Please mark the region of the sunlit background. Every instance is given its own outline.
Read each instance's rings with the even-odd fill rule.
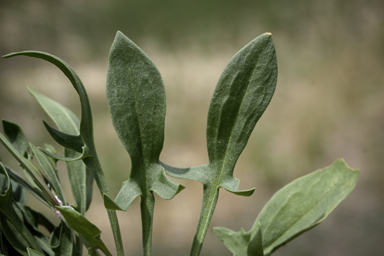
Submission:
[[[381,256],[384,230],[384,2],[380,0],[318,1],[312,0],[232,1],[208,0],[182,1],[178,0],[116,1],[22,1],[0,0],[0,54],[24,50],[41,50],[59,56],[73,67],[84,83],[91,101],[95,126],[95,139],[104,170],[113,195],[117,194],[123,181],[129,177],[130,160],[113,129],[105,96],[106,70],[109,50],[117,30],[121,31],[142,48],[158,67],[164,79],[167,95],[167,110],[164,149],[161,156],[162,161],[178,167],[196,166],[207,163],[205,128],[209,102],[219,76],[231,57],[253,38],[265,32],[272,32],[276,48],[279,71],[277,89],[270,105],[257,125],[235,169],[235,176],[241,180],[240,189],[256,187],[256,193],[250,198],[239,197],[222,190],[210,227],[223,226],[237,230],[250,228],[262,207],[275,191],[295,178],[329,165],[338,158],[344,158],[350,167],[361,170],[357,187],[322,224],[277,251],[274,255],[349,256]],[[0,60],[0,118],[19,123],[31,142],[39,146],[48,143],[56,145],[47,135],[41,120],[50,121],[27,91],[29,86],[55,99],[79,114],[79,100],[70,83],[58,69],[45,61],[24,57]],[[170,202],[156,197],[153,255],[188,255],[199,214],[202,196],[202,185],[196,182],[177,180],[188,187]],[[141,255],[141,231],[139,202],[137,198],[128,211],[119,213],[126,255]],[[94,200],[86,216],[102,230],[102,238],[113,253],[114,246],[107,216],[99,192],[95,187]],[[210,228],[201,256],[231,255]],[[0,158],[18,170],[18,166],[0,145]],[[64,165],[60,163],[60,175],[67,191],[67,197],[71,198]],[[57,223],[54,214],[30,197],[32,206],[48,214]]]

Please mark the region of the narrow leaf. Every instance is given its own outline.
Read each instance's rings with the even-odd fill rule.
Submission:
[[[53,188],[61,201],[66,205],[66,201],[64,195],[59,179],[57,175],[57,171],[55,167],[46,154],[44,154],[33,145],[30,142],[30,147],[32,150],[36,158],[44,172],[50,184]]]
[[[80,136],[81,135],[73,135],[62,132],[52,127],[45,122],[44,121],[44,125],[47,130],[55,141],[64,147],[71,149],[77,152],[81,153],[83,148],[84,144]]]
[[[88,208],[92,199],[93,175],[86,167],[82,161],[72,161],[66,163],[68,171],[68,175],[71,185],[73,195],[77,206],[77,210],[83,215]],[[76,136],[80,134],[80,122],[74,113],[66,107],[44,95],[30,88],[28,88],[31,93],[54,122],[61,132]],[[79,157],[79,153],[66,148],[64,152],[65,157],[74,159]]]
[[[3,164],[0,162],[0,173],[4,174],[3,179],[1,183],[3,184],[1,188],[0,195],[0,225],[10,244],[21,254],[25,254],[27,247],[31,247],[40,252],[42,252],[37,242],[29,230],[25,228],[22,213],[18,209],[16,204],[12,198],[12,184],[10,180],[7,172]]]
[[[55,229],[51,236],[50,244],[51,244],[52,249],[55,253],[55,255],[66,256],[72,256],[73,246],[73,233],[70,228],[68,228],[64,222],[61,222],[59,226]]]
[[[22,52],[11,53],[2,57],[7,58],[21,55],[43,59],[53,64],[63,72],[71,82],[78,94],[80,99],[81,109],[80,136],[83,142],[82,152],[81,156],[73,158],[67,157],[60,157],[46,150],[42,151],[51,157],[65,161],[69,161],[82,160],[92,173],[99,188],[101,194],[109,195],[109,190],[98,158],[93,137],[93,124],[90,103],[85,89],[80,79],[71,67],[66,62],[55,56],[44,52],[34,51],[26,51]],[[121,236],[118,224],[117,213],[116,215],[115,211],[107,210],[114,238],[117,251],[117,255],[121,256],[124,255]]]
[[[56,207],[61,213],[65,219],[70,228],[78,234],[82,238],[83,242],[87,246],[88,250],[100,249],[104,253],[108,256],[112,255],[107,248],[100,238],[101,231],[98,228],[82,215],[75,210],[63,207]]]
[[[7,138],[10,142],[21,155],[25,156],[30,159],[31,155],[30,156],[29,149],[28,140],[21,128],[16,124],[5,120],[2,120],[3,128],[5,134]]]
[[[28,256],[43,256],[45,255],[41,253],[30,248],[28,248]]]

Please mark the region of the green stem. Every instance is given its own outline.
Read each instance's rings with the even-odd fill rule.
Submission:
[[[152,238],[153,222],[154,208],[155,200],[154,196],[152,192],[149,193],[145,195],[142,195],[141,200],[141,211],[142,225],[143,251],[143,255],[146,256],[150,256],[152,251]]]
[[[88,157],[83,159],[84,164],[91,170],[94,176],[97,186],[98,186],[102,196],[105,194],[110,197],[110,192],[105,179],[103,171],[102,171],[100,163],[97,156],[95,157]],[[107,210],[108,215],[110,222],[111,227],[113,234],[116,248],[118,256],[124,256],[123,244],[119,225],[117,215],[115,210]]]
[[[209,226],[211,220],[217,203],[219,194],[219,190],[214,186],[204,185],[203,199],[202,206],[198,223],[193,243],[190,255],[193,256],[199,256],[204,242],[205,237],[207,233]]]

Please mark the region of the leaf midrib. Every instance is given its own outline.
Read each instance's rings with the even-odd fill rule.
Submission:
[[[228,150],[230,143],[232,139],[233,130],[236,125],[240,110],[244,100],[247,94],[249,86],[250,86],[251,82],[250,82],[253,76],[256,71],[256,66],[257,68],[260,59],[260,55],[259,55],[257,60],[255,63],[252,73],[247,80],[247,84],[245,92],[241,100],[239,111],[237,111],[235,119],[231,128],[230,137],[226,146],[224,158],[221,164],[218,169],[216,169],[215,173],[219,172],[218,178],[216,182],[215,187],[217,187],[220,185],[223,173],[223,169],[225,168],[227,162],[228,156]],[[219,133],[218,132],[215,139],[216,144],[217,146],[218,137]],[[261,51],[263,53],[265,48],[267,44],[266,43]],[[251,50],[246,56],[245,59],[251,54]],[[215,153],[216,157],[216,162],[217,160],[217,150]],[[263,100],[265,96],[265,92],[263,95]],[[263,86],[264,90],[266,89]],[[260,101],[263,102],[263,101],[264,100]],[[252,50],[254,49],[253,47]]]
[[[336,185],[336,184],[339,180],[338,178],[337,181],[332,184],[332,188],[331,186],[328,191],[324,195],[321,199],[308,210],[299,218],[293,223],[290,228],[285,231],[277,238],[267,245],[266,246],[268,249],[269,251],[272,244],[282,237],[290,230],[303,218],[312,210],[323,201],[323,200],[332,190]],[[280,208],[280,211],[279,211],[275,214],[265,230],[267,230],[269,227],[273,222],[277,215],[281,210],[283,208]],[[321,181],[321,178],[319,177],[316,182],[310,187],[313,187]],[[278,244],[275,247],[280,245],[282,243]],[[285,202],[288,203],[288,200]],[[296,234],[295,232],[294,236]]]

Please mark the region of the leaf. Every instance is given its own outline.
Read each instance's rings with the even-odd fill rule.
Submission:
[[[153,191],[164,199],[171,199],[184,188],[184,187],[172,181],[166,176],[163,168],[159,163],[159,156],[163,147],[165,115],[166,106],[164,85],[160,74],[156,67],[145,53],[122,33],[118,30],[110,52],[107,77],[107,98],[114,127],[120,139],[131,158],[132,165],[129,180],[125,182],[114,202],[104,195],[105,204],[107,208],[127,210],[131,202],[138,196],[142,195],[142,202],[141,206],[144,239],[144,255],[150,254],[154,201]]]
[[[72,162],[67,162],[67,169],[73,195],[79,212],[83,214],[88,208],[92,199],[93,175],[86,167],[82,161],[74,161]],[[80,122],[74,113],[66,107],[44,95],[28,87],[30,93],[32,94],[60,130],[62,132],[75,136],[80,135]],[[80,157],[78,153],[66,148],[64,152],[65,157],[72,158]]]
[[[62,188],[58,177],[56,168],[50,160],[48,156],[44,154],[39,150],[32,144],[30,142],[30,147],[36,158],[43,170],[46,177],[61,201],[65,204],[66,204],[66,202]]]
[[[41,190],[31,186],[28,182],[27,182],[16,172],[11,169],[7,166],[4,165],[5,168],[10,178],[14,181],[21,186],[27,191],[41,202],[47,206],[47,207],[51,207],[47,202],[42,194]]]
[[[3,184],[0,192],[0,226],[8,240],[11,245],[20,253],[26,255],[26,247],[31,247],[37,251],[42,252],[37,242],[29,230],[25,228],[22,213],[18,209],[16,204],[12,198],[12,184],[10,180],[6,170],[2,163],[0,163],[0,173],[4,174],[3,178],[1,183]]]
[[[26,137],[24,133],[19,126],[14,123],[4,120],[2,120],[3,128],[5,134],[8,140],[15,148],[20,154],[24,156],[28,159],[31,159],[31,154],[29,153],[29,149],[28,140]]]
[[[36,184],[37,188],[41,190],[41,193],[38,194],[43,197],[46,202],[51,206],[57,205],[57,201],[45,182],[40,171],[27,159],[23,157],[11,143],[4,137],[2,133],[0,133],[0,141],[19,163],[24,170],[26,175],[30,176],[30,180],[31,179],[33,183],[32,185]]]
[[[53,231],[50,242],[53,252],[54,250],[55,255],[66,256],[72,256],[73,246],[73,234],[70,228],[68,228],[64,222],[61,222],[59,226]]]
[[[356,184],[359,172],[348,167],[342,159],[339,159],[330,166],[299,178],[290,183],[278,191],[264,207],[248,234],[251,234],[250,238],[255,236],[261,227],[263,249],[265,255],[269,255],[283,245],[290,241],[304,232],[309,230],[321,223],[346,196],[352,191]],[[254,239],[246,243],[239,244],[235,249],[243,251],[255,246],[259,239]],[[235,241],[239,239],[237,237],[244,233],[243,231],[237,232],[231,231],[231,235]],[[218,236],[232,252],[233,248],[228,246],[230,238],[225,238]]]
[[[203,204],[193,245],[191,255],[199,255],[211,219],[217,202],[220,187],[236,195],[251,196],[255,189],[239,190],[239,180],[233,177],[234,168],[238,158],[242,152],[257,122],[269,104],[275,90],[277,79],[277,60],[273,41],[271,33],[265,33],[255,39],[234,55],[224,70],[219,80],[210,103],[207,126],[207,144],[209,159],[208,165],[186,169],[168,168],[164,165],[168,174],[174,177],[199,180],[204,186]]]
[[[82,152],[80,156],[74,157],[64,157],[56,155],[47,150],[42,149],[42,151],[53,158],[65,161],[71,161],[82,160],[83,162],[92,173],[99,188],[101,193],[109,196],[110,193],[98,158],[93,137],[93,126],[91,108],[87,93],[80,79],[71,67],[66,62],[55,56],[44,52],[34,51],[25,51],[21,52],[11,53],[2,57],[7,58],[21,55],[43,59],[53,64],[63,72],[71,82],[78,94],[80,99],[81,107],[80,137],[84,145],[82,148]],[[117,255],[121,256],[124,255],[121,236],[118,224],[118,220],[115,211],[108,210],[108,214],[114,236],[117,251]],[[64,144],[62,140],[59,140],[58,143],[62,142]]]
[[[70,228],[77,233],[78,236],[82,238],[82,242],[86,245],[88,250],[100,249],[102,252],[108,256],[112,256],[112,255],[107,248],[100,238],[101,231],[98,228],[82,215],[75,210],[63,207],[55,207],[60,211]]]
[[[30,248],[28,248],[28,256],[43,256],[45,255],[41,253],[34,250]]]
[[[247,254],[247,249],[250,238],[250,232],[246,232],[243,230],[239,231],[241,232],[236,232],[232,230],[226,228],[220,227],[216,227],[215,226],[214,231],[216,235],[233,254],[235,256],[246,256]]]
[[[257,231],[253,232],[253,235],[251,236],[249,244],[247,250],[247,255],[260,256],[264,256],[263,244],[262,233],[260,225],[260,222],[258,222],[257,225]]]

